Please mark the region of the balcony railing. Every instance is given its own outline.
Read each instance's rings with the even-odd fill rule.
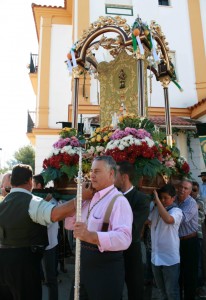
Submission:
[[[30,71],[30,73],[37,73],[38,69],[38,54],[32,54],[31,52],[30,57],[30,63],[28,67]]]
[[[35,122],[34,124],[36,116],[36,112],[32,111],[28,111],[27,122],[27,133],[31,133],[33,128],[35,127]]]

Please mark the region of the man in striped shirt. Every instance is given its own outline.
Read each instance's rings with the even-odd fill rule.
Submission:
[[[192,181],[184,179],[185,180],[181,181],[178,187],[176,199],[177,206],[182,210],[183,216],[182,221],[179,229],[180,245],[180,283],[181,299],[183,299],[182,294],[184,289],[184,300],[194,300],[197,286],[198,264],[198,239],[197,235],[198,225],[198,209],[196,201],[190,196],[192,189]]]

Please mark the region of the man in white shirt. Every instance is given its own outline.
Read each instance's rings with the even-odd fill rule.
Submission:
[[[58,244],[58,226],[59,228],[58,222],[53,222],[47,226],[48,240],[49,244],[45,249],[42,260],[45,273],[46,283],[48,287],[48,290],[49,300],[58,300],[58,291],[57,270],[57,266]],[[33,188],[36,189],[44,189],[44,182],[43,178],[41,174],[37,175],[33,175]],[[53,198],[51,194],[48,194],[44,200],[45,200],[56,206],[58,204],[57,200]]]
[[[1,286],[7,286],[14,299],[42,300],[42,291],[40,273],[40,263],[43,251],[48,244],[47,230],[46,226],[52,223],[63,219],[68,216],[72,216],[75,212],[75,201],[71,200],[63,204],[56,206],[47,202],[41,198],[35,196],[31,194],[32,186],[32,178],[33,176],[31,166],[20,164],[13,167],[11,178],[11,191],[0,204],[0,295],[1,293]],[[6,299],[2,297],[0,299]]]

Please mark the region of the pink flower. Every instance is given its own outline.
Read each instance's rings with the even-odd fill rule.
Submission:
[[[144,139],[146,137],[147,137],[151,138],[151,134],[144,129],[138,129],[138,130],[134,128],[127,127],[123,130],[120,130],[118,129],[114,132],[110,138],[112,140],[117,140],[122,139],[122,138],[127,136],[130,135],[134,136],[135,138]]]
[[[53,147],[57,149],[61,149],[65,146],[71,145],[71,146],[75,147],[79,147],[80,145],[79,141],[78,140],[75,136],[70,137],[72,138],[64,138],[66,139],[60,138],[55,144],[54,142]]]
[[[174,160],[166,160],[165,162],[165,166],[170,167],[171,168],[175,166],[176,164]]]

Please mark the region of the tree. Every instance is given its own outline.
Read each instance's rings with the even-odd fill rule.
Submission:
[[[17,162],[18,163],[27,164],[31,166],[34,172],[35,164],[35,152],[32,146],[30,145],[26,145],[28,146],[24,146],[20,148],[19,149],[19,150],[14,153],[14,157]]]

